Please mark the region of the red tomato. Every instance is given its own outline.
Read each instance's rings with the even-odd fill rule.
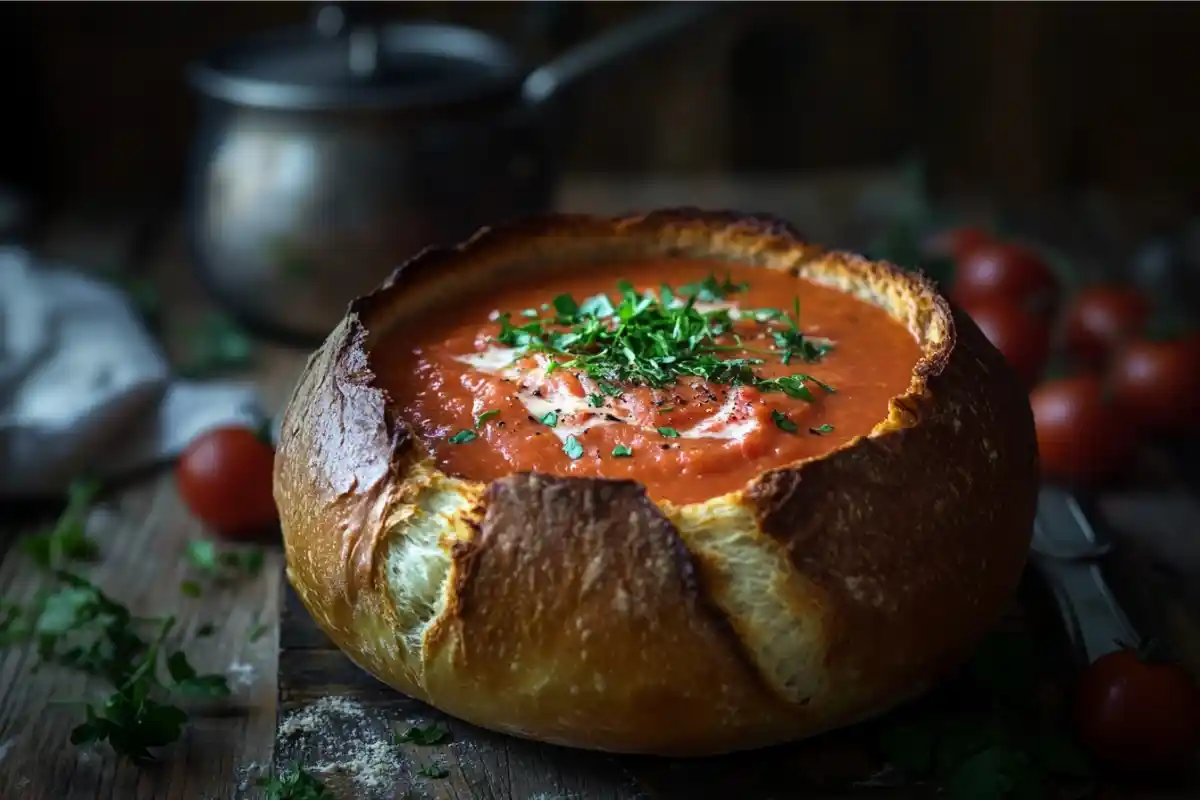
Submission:
[[[180,495],[191,512],[220,535],[235,538],[253,537],[270,529],[278,519],[272,493],[274,450],[252,430],[240,427],[226,427],[211,430],[197,437],[183,452],[176,467],[176,479]]]
[[[976,301],[964,309],[971,317],[989,340],[1002,354],[1028,388],[1036,384],[1044,372],[1050,351],[1050,327],[1045,321],[1028,313],[1018,306],[1002,301]]]
[[[1087,366],[1101,366],[1121,343],[1141,333],[1150,316],[1151,303],[1148,297],[1133,287],[1106,285],[1100,285],[1085,289],[1078,293],[1066,311],[1066,347],[1071,356]]]
[[[1132,454],[1137,443],[1136,432],[1131,420],[1106,393],[1099,377],[1087,375],[1046,382],[1035,388],[1030,396],[1035,423],[1043,476],[1052,480],[1083,484],[1101,480],[1114,474]]]
[[[1165,341],[1137,340],[1120,349],[1115,355],[1110,374],[1111,388],[1119,404],[1128,413],[1130,421],[1147,430],[1159,433],[1190,433],[1200,431],[1200,408],[1196,401],[1200,394],[1200,337],[1194,336]]]
[[[1161,771],[1187,766],[1200,746],[1200,693],[1186,671],[1179,666],[1146,660],[1136,651],[1126,649],[1102,656],[1085,670],[1077,688],[1075,717],[1082,742],[1104,763],[1125,771]]]
[[[927,241],[925,249],[931,255],[952,257],[956,262],[962,261],[972,250],[992,241],[990,235],[981,229],[970,227],[959,227],[944,230],[936,234]]]
[[[992,242],[974,248],[957,264],[952,293],[952,299],[965,306],[977,301],[992,299],[1004,300],[1020,306],[1030,313],[1050,315],[1054,310],[1060,298],[1061,288],[1055,275],[1040,256],[1027,248],[1010,243]]]

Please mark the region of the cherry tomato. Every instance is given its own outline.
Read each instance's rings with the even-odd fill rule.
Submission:
[[[991,241],[990,235],[981,229],[972,227],[958,227],[941,231],[930,238],[927,242],[925,248],[930,255],[951,257],[957,262],[963,260],[971,251]]]
[[[1061,288],[1055,275],[1040,256],[1027,248],[1012,243],[990,242],[972,249],[957,263],[952,296],[961,306],[987,299],[1001,299],[1020,306],[1030,313],[1046,316],[1054,312],[1060,298]]]
[[[1085,670],[1077,687],[1075,717],[1082,742],[1104,763],[1125,771],[1162,771],[1186,766],[1200,746],[1200,693],[1186,671],[1177,665],[1150,661],[1133,649],[1124,649],[1100,657]]]
[[[233,538],[247,538],[256,536],[270,529],[278,519],[272,493],[274,450],[251,429],[240,427],[222,427],[202,434],[189,444],[179,459],[176,469],[176,481],[180,495],[193,515],[221,535]]]
[[[1028,388],[1037,383],[1045,369],[1050,349],[1050,329],[1047,322],[1010,303],[995,300],[985,301],[978,300],[964,308],[989,340],[1002,354]]]
[[[1071,302],[1065,315],[1066,337],[1065,343],[1068,353],[1081,363],[1093,367],[1101,366],[1121,343],[1140,334],[1150,317],[1151,303],[1148,297],[1133,287],[1106,285],[1098,285],[1080,291]]]
[[[1111,389],[1118,402],[1134,423],[1147,430],[1157,433],[1194,433],[1200,431],[1200,411],[1196,401],[1200,394],[1200,336],[1192,336],[1171,340],[1136,340],[1121,348],[1114,357],[1110,377]]]
[[[1100,379],[1092,374],[1045,382],[1034,389],[1030,396],[1035,422],[1042,472],[1047,479],[1070,483],[1085,484],[1101,480],[1114,474],[1133,453],[1137,443],[1136,429],[1131,420],[1106,392]]]

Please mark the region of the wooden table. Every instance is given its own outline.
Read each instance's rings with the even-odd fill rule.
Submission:
[[[85,687],[81,677],[53,667],[33,675],[34,654],[29,648],[0,649],[0,798],[220,798],[254,796],[253,782],[270,764],[276,724],[276,652],[282,557],[277,550],[267,553],[267,566],[258,577],[195,600],[182,596],[178,587],[187,574],[184,553],[188,541],[203,536],[202,527],[183,510],[169,473],[155,474],[120,493],[94,520],[104,559],[89,571],[93,581],[141,614],[175,613],[179,619],[177,644],[187,650],[198,670],[225,673],[235,693],[224,713],[194,717],[180,742],[166,749],[160,765],[142,769],[115,758],[107,747],[81,750],[68,743],[69,732],[82,718],[77,707],[48,705],[51,701],[79,697]],[[1165,635],[1188,665],[1200,675],[1200,609],[1194,577],[1200,576],[1200,504],[1180,486],[1166,485],[1148,489],[1133,488],[1106,496],[1101,507],[1121,540],[1117,575],[1136,619],[1152,632]],[[838,225],[861,203],[864,187],[879,200],[897,191],[898,181],[872,173],[827,181],[649,181],[639,184],[582,179],[567,182],[559,202],[565,210],[616,212],[651,206],[696,205],[772,211],[798,221],[812,239],[843,242],[848,233]],[[96,206],[55,218],[38,241],[39,251],[53,258],[101,267],[133,262],[158,285],[171,320],[168,333],[199,318],[208,308],[187,270],[178,218],[157,213],[127,214]],[[31,597],[40,580],[14,543],[21,532],[47,517],[7,507],[0,512],[0,592],[18,602]],[[271,412],[285,403],[306,354],[262,344],[253,374]],[[1145,579],[1151,562],[1174,564],[1150,587]],[[205,623],[215,623],[215,634],[198,642],[195,633]],[[167,352],[177,356],[182,343],[176,335],[166,336]],[[251,642],[250,630],[265,622],[268,632]]]

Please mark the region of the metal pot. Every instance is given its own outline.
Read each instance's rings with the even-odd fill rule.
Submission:
[[[346,25],[343,8],[323,9],[315,27],[277,31],[225,47],[188,68],[190,82],[204,99],[201,125],[190,164],[187,220],[192,260],[208,290],[234,315],[259,334],[303,346],[317,344],[344,314],[347,301],[377,284],[395,264],[429,244],[458,240],[483,224],[550,208],[556,182],[554,101],[561,91],[603,67],[682,30],[709,15],[717,4],[669,3],[617,27],[535,69],[528,69],[513,49],[495,37],[467,28],[438,24]]]

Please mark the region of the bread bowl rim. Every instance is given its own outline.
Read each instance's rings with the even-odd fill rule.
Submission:
[[[303,404],[302,389],[317,361],[317,371],[333,372],[346,378],[379,405],[380,427],[387,434],[375,440],[376,448],[374,470],[383,466],[388,484],[405,484],[414,478],[413,436],[395,416],[386,391],[374,383],[370,359],[371,347],[387,334],[386,317],[410,287],[407,283],[488,255],[503,262],[505,253],[531,247],[538,237],[615,239],[641,236],[658,242],[694,239],[703,247],[720,249],[713,240],[726,236],[721,252],[709,252],[715,262],[747,263],[733,251],[740,247],[757,257],[790,256],[795,265],[826,269],[831,264],[862,283],[872,279],[904,290],[900,299],[922,307],[926,337],[931,329],[941,338],[922,343],[922,354],[913,366],[908,390],[888,401],[888,414],[870,431],[824,453],[764,470],[741,490],[683,506],[651,500],[642,492],[639,501],[673,527],[677,539],[683,535],[682,518],[717,503],[766,509],[752,517],[756,535],[783,539],[777,517],[786,517],[791,496],[796,493],[797,476],[824,462],[854,462],[856,452],[919,425],[932,402],[928,384],[944,375],[960,343],[959,325],[963,323],[978,361],[1002,372],[1007,368],[995,364],[998,355],[966,319],[956,320],[951,307],[926,277],[905,272],[891,264],[806,244],[790,226],[770,216],[674,209],[622,217],[599,217],[587,215],[547,215],[483,229],[464,243],[450,247],[428,248],[398,268],[378,290],[352,303],[345,319],[323,348],[312,356],[296,397]],[[1014,587],[1020,571],[1013,554],[1018,548],[1023,554],[1028,542],[1028,526],[1023,534],[1016,530],[995,542],[978,541],[984,564],[990,559],[999,563],[979,598],[969,602],[983,607],[979,625],[961,620],[945,643],[932,639],[940,650],[926,659],[942,666],[918,665],[917,677],[910,688],[893,685],[887,698],[859,702],[860,707],[831,711],[826,722],[815,724],[783,722],[767,731],[754,732],[734,743],[726,732],[714,731],[707,740],[681,743],[644,742],[626,746],[612,739],[592,740],[576,731],[548,734],[535,726],[510,725],[485,713],[473,713],[420,683],[428,673],[399,674],[392,663],[381,662],[350,639],[362,633],[346,634],[344,618],[357,601],[352,579],[327,571],[325,587],[315,577],[313,566],[301,564],[301,556],[312,558],[312,537],[336,535],[319,524],[315,533],[301,530],[308,522],[289,523],[286,506],[296,480],[295,458],[291,470],[280,464],[276,468],[276,492],[282,507],[290,578],[319,624],[329,632],[344,629],[333,638],[359,663],[403,691],[472,721],[511,733],[567,744],[606,749],[698,755],[771,743],[792,737],[779,731],[796,729],[804,736],[826,727],[846,724],[852,717],[872,714],[923,688],[944,665],[962,655],[963,640],[983,633],[999,596]],[[573,478],[524,473],[488,483],[461,480],[473,486],[487,513],[507,495],[534,488],[536,492],[610,491],[624,498],[631,482],[604,478]],[[688,538],[679,570],[682,582],[700,585],[699,593],[712,600],[710,567],[692,548],[696,542]],[[431,636],[439,635],[438,620],[458,610],[444,606],[421,632],[418,654],[424,663]],[[1019,435],[1013,449],[1016,475],[1024,480],[1028,472],[1020,463],[1028,431],[1015,427]],[[446,580],[441,589],[445,595],[460,592],[467,572]],[[376,520],[374,538],[388,545],[395,531],[383,531],[383,517]],[[358,583],[367,587],[379,572],[374,561]],[[734,649],[745,643],[746,633],[735,629],[732,636]],[[1028,504],[1022,496],[1013,517],[1019,519]],[[781,686],[760,675],[775,697]],[[328,605],[319,594],[344,594]],[[822,655],[822,664],[831,660],[831,644]],[[384,591],[394,603],[393,591],[384,580]],[[736,623],[727,619],[713,624],[737,627]],[[752,665],[750,672],[765,672],[761,663]],[[424,471],[419,480],[438,479]],[[288,417],[302,413],[289,406]],[[787,553],[794,567],[795,556],[790,548]],[[485,532],[485,523],[477,522],[477,530]],[[453,564],[457,570],[460,563],[455,552]],[[1036,449],[1029,464],[1036,466]],[[723,607],[719,609],[727,617],[733,616]],[[386,608],[372,613],[386,616]],[[342,567],[350,563],[343,553]]]

